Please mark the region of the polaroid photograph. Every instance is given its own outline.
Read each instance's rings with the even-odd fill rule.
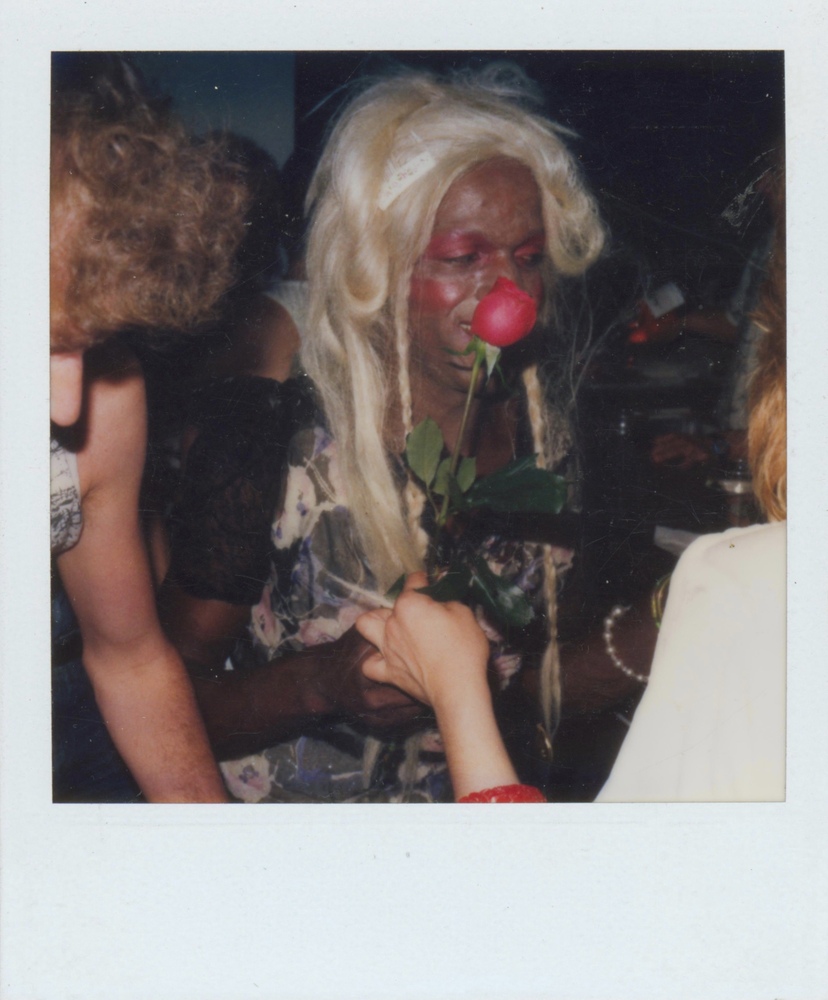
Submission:
[[[824,414],[818,179],[824,141],[814,127],[826,87],[809,24],[774,5],[728,5],[713,26],[699,13],[576,14],[519,2],[501,27],[496,3],[401,10],[363,1],[347,12],[322,0],[299,7],[205,7],[6,12],[3,51],[2,417],[3,513],[0,919],[0,998],[338,998],[349,997],[803,998],[816,996],[826,980],[823,829],[826,690],[816,653],[827,640],[819,423]]]

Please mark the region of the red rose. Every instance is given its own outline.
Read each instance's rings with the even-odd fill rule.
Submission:
[[[492,289],[478,304],[472,317],[471,332],[490,345],[501,348],[511,345],[526,336],[534,327],[537,316],[537,307],[533,298],[508,279],[502,277],[497,279]]]

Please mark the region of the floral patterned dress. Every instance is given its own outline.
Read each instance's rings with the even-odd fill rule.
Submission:
[[[82,527],[81,499],[76,455],[61,445],[53,436],[50,442],[50,509],[51,531],[51,554],[56,556],[73,547],[79,539]]]
[[[238,645],[227,664],[227,669],[256,669],[268,663],[277,669],[279,657],[336,640],[352,626],[359,615],[381,602],[367,559],[354,546],[351,514],[344,499],[336,441],[316,413],[317,418],[293,434],[288,445],[278,512],[270,527],[269,558],[270,570],[251,611],[249,637]],[[220,763],[229,792],[238,800],[249,802],[286,802],[453,801],[442,743],[432,720],[413,735],[374,738],[354,724],[335,722],[309,724],[304,735],[242,758]],[[488,513],[456,543],[484,556],[492,570],[514,581],[538,605],[543,587],[541,546],[503,536]],[[476,612],[492,644],[492,664],[504,689],[523,663],[524,629],[505,636]],[[555,550],[562,571],[568,564],[572,552]]]

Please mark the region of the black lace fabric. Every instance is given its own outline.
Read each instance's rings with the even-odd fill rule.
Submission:
[[[320,419],[309,378],[300,375],[283,383],[252,376],[238,376],[209,382],[195,392],[189,422],[198,434],[188,453],[170,523],[172,561],[170,574],[177,584],[194,597],[242,605],[256,603],[270,572],[270,530],[281,499],[289,441],[298,429]]]

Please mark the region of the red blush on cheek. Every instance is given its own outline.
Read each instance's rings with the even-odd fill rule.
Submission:
[[[440,311],[452,308],[464,297],[465,291],[463,281],[436,278],[420,277],[415,274],[411,279],[410,286],[410,303],[428,312]]]

